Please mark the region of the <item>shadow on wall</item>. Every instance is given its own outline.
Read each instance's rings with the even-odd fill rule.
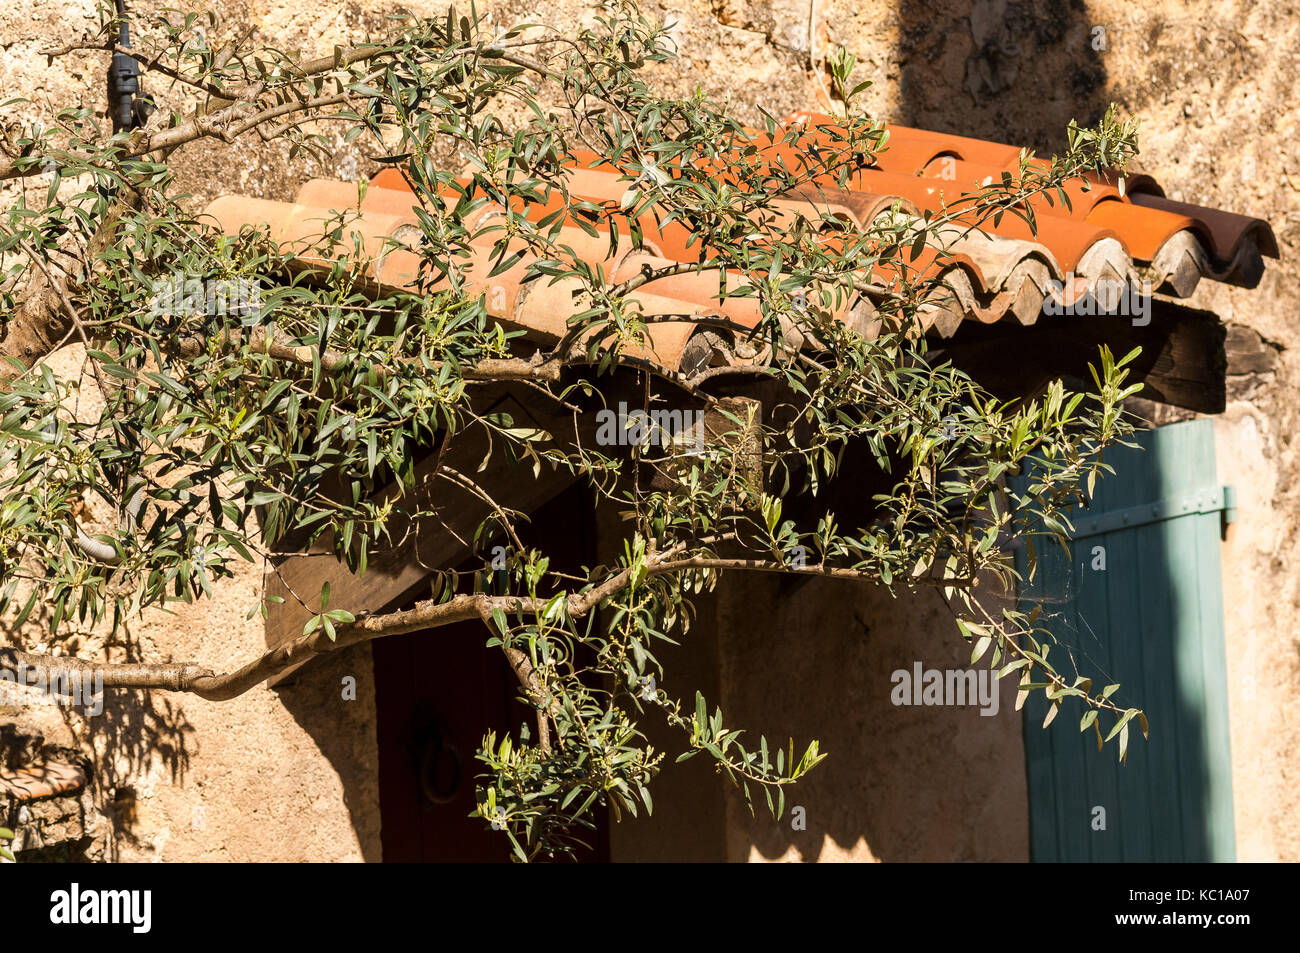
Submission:
[[[970,671],[990,677],[985,663],[974,665],[939,594],[926,590],[892,599],[884,588],[840,581],[731,577],[719,586],[715,620],[721,643],[724,711],[731,723],[767,733],[770,742],[793,735],[796,753],[815,737],[829,757],[788,792],[787,805],[803,810],[776,822],[759,806],[752,819],[738,794],[728,795],[728,859],[959,861],[1021,861],[1034,860],[1113,862],[1228,862],[1235,857],[1217,510],[1183,504],[1216,488],[1212,428],[1205,419],[1167,426],[1141,436],[1142,450],[1119,448],[1106,457],[1117,472],[1099,481],[1090,515],[1075,519],[1080,533],[1093,533],[1085,519],[1118,512],[1107,530],[1075,540],[1070,556],[1044,542],[1029,601],[1046,603],[1043,623],[1053,634],[1052,660],[1063,677],[1092,677],[1095,688],[1117,683],[1116,704],[1143,708],[1150,721],[1150,741],[1132,728],[1127,765],[1118,765],[1115,740],[1098,753],[1093,736],[1077,730],[1083,707],[1070,703],[1046,730],[1041,694],[1032,694],[1026,718],[1014,711],[1015,677],[974,701],[917,689],[931,674]]]
[[[1106,23],[1095,22],[1083,0],[950,0],[937,11],[934,4],[919,0],[899,0],[900,36],[898,55],[902,62],[899,107],[892,120],[905,125],[1029,146],[1046,156],[1066,146],[1065,130],[1071,118],[1088,125],[1100,119],[1107,103],[1105,57],[1111,38]]]
[[[364,643],[315,660],[303,668],[291,682],[276,689],[280,701],[336,772],[358,844],[365,862],[379,862],[382,858],[380,828],[374,695],[375,685],[370,645]]]
[[[173,784],[182,784],[190,763],[190,742],[195,730],[185,713],[181,697],[162,693],[106,690],[103,694],[103,710],[93,717],[82,719],[68,708],[59,711],[72,738],[88,731],[89,743],[81,746],[99,810],[109,819],[106,860],[118,861],[123,846],[140,849],[150,845],[136,834],[138,778],[148,775],[153,765],[160,765]],[[127,649],[126,661],[142,661],[139,644],[125,627],[118,645]]]
[[[720,586],[717,621],[723,644],[725,692],[722,706],[730,721],[767,734],[770,744],[793,736],[797,755],[815,737],[829,757],[787,792],[787,806],[803,810],[774,821],[760,800],[752,819],[738,794],[729,795],[729,860],[744,861],[756,854],[768,859],[919,861],[1018,861],[1028,859],[1027,809],[1020,718],[1014,711],[1014,687],[1008,682],[985,708],[997,714],[982,715],[978,702],[960,705],[919,704],[909,685],[919,662],[923,671],[967,669],[970,655],[940,597],[928,591],[891,598],[885,588],[822,578],[802,583],[756,576],[735,579]]]
[[[124,849],[150,850],[150,842],[137,828],[139,813],[137,784],[158,765],[174,786],[183,787],[194,751],[195,729],[186,714],[186,704],[206,705],[210,703],[164,693],[107,691],[102,713],[85,721],[92,743],[83,747],[89,761],[87,774],[94,779],[97,806],[108,819],[108,860],[118,861]],[[347,702],[340,697],[344,676],[355,677],[357,697],[364,700],[373,683],[368,646],[354,647],[309,665],[294,683],[279,690],[280,700],[330,763],[337,774],[363,857],[367,860],[379,860],[379,819],[375,780],[373,709],[363,701]],[[70,731],[75,731],[73,717],[65,711],[63,717]],[[284,792],[266,791],[265,797],[282,796]]]
[[[661,770],[652,783],[653,813],[610,825],[611,859],[616,862],[696,862],[715,863],[727,860],[727,781],[715,770],[713,760],[706,754],[677,763],[676,758],[688,749],[688,738],[681,729],[669,724],[649,707],[641,723],[650,747],[665,754]],[[671,635],[679,644],[655,646],[654,654],[664,666],[663,690],[682,700],[686,711],[692,711],[695,692],[703,693],[711,709],[721,703],[727,717],[737,724],[720,692],[723,677],[718,648],[716,593],[705,593],[695,600],[696,620],[689,632],[674,631]],[[606,512],[608,532],[606,552],[613,552],[618,538],[614,516]]]

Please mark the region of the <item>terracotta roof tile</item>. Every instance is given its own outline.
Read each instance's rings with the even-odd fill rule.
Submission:
[[[1124,244],[1134,259],[1149,262],[1156,258],[1161,247],[1178,232],[1186,230],[1198,230],[1203,227],[1193,218],[1123,201],[1103,201],[1094,205],[1084,219],[1089,224],[1124,237]]]
[[[1181,252],[1194,238],[1201,247],[1193,255],[1199,259],[1200,275],[1253,288],[1262,273],[1261,257],[1278,257],[1277,243],[1268,224],[1261,219],[1166,199],[1162,188],[1149,175],[1125,175],[1122,195],[1117,172],[1107,170],[1085,176],[1089,189],[1080,180],[1065,189],[1071,205],[1067,209],[1054,197],[1039,196],[1030,203],[1039,216],[1062,216],[1110,228],[1140,262],[1156,262],[1165,243],[1175,242],[1172,252]],[[881,174],[891,174],[893,188],[922,207],[937,210],[940,196],[952,201],[976,183],[1000,180],[1002,173],[1018,171],[1020,150],[1012,146],[898,126],[885,126],[890,134],[885,144],[905,143],[908,160],[888,162],[878,157],[875,169],[858,174],[863,186],[877,192],[885,182]],[[789,116],[787,122],[802,123],[812,135],[828,143],[835,120],[822,114],[799,112]],[[912,155],[920,157],[921,164],[910,171],[919,177],[940,179],[940,187],[920,189],[892,178],[908,172]],[[1179,228],[1172,228],[1174,218],[1144,215],[1139,209],[1150,209],[1181,217]],[[1166,286],[1160,290],[1182,295],[1190,292]],[[1050,235],[1043,235],[1044,243],[1055,252]],[[1040,168],[1047,166],[1043,160],[1030,160]],[[1005,225],[1000,224],[991,230],[1002,233]],[[1014,217],[1004,216],[1003,224]]]
[[[919,314],[926,330],[951,335],[963,320],[1035,322],[1048,295],[1076,296],[1096,291],[1097,282],[1151,280],[1158,291],[1185,298],[1203,277],[1252,287],[1260,280],[1263,256],[1277,258],[1277,243],[1266,221],[1168,199],[1150,176],[1119,176],[1107,169],[1066,184],[1067,203],[1042,194],[1029,201],[1034,228],[1014,209],[978,226],[969,216],[931,234],[918,255],[874,269],[870,280],[886,287],[911,275],[934,279]],[[855,170],[844,190],[823,164],[837,146],[836,120],[818,113],[795,113],[786,122],[801,126],[798,146],[753,132],[758,151],[736,152],[737,161],[774,164],[815,177],[773,204],[778,226],[801,216],[816,223],[833,216],[863,230],[881,215],[917,216],[940,211],[988,182],[1019,174],[1022,150],[1014,146],[900,126],[885,126],[884,147],[871,166]],[[369,260],[365,275],[381,288],[413,287],[423,278],[433,289],[447,284],[422,268],[417,248],[420,237],[413,195],[399,170],[387,168],[372,178],[363,196],[357,184],[318,179],[305,183],[292,204],[226,195],[206,209],[227,233],[263,223],[304,268],[322,268],[332,263],[320,240],[323,232],[338,230],[346,243],[358,243]],[[546,200],[513,208],[532,222],[552,225],[569,200],[585,204],[562,221],[558,239],[583,259],[602,268],[611,284],[626,280],[643,269],[678,262],[699,263],[700,251],[679,223],[660,224],[648,213],[636,223],[645,235],[644,248],[635,251],[628,237],[632,224],[622,207],[635,175],[623,175],[591,154],[582,154]],[[757,297],[719,297],[722,283],[733,289],[743,278],[706,267],[701,271],[657,280],[629,298],[648,312],[683,318],[650,325],[648,346],[628,353],[677,367],[704,316],[742,331],[756,327],[761,317]],[[476,238],[472,257],[456,265],[470,295],[483,295],[489,314],[544,342],[562,335],[575,308],[576,281],[540,279],[524,283],[527,259],[493,277],[493,247],[503,232],[494,229]],[[833,316],[870,335],[881,325],[870,299],[837,302]],[[465,221],[471,231],[505,219],[506,209],[486,202]],[[579,227],[579,219],[597,227],[596,237]],[[450,187],[443,198],[449,203],[458,198]],[[610,227],[620,236],[611,249]]]
[[[0,770],[0,793],[21,802],[31,801],[71,793],[79,790],[86,785],[87,779],[83,769],[74,765],[56,762],[48,762],[11,770]]]
[[[1217,209],[1170,200],[1162,196],[1138,192],[1131,197],[1134,204],[1193,218],[1209,236],[1211,253],[1226,277],[1214,274],[1215,280],[1224,280],[1253,287],[1262,273],[1262,264],[1256,268],[1253,280],[1246,282],[1235,282],[1235,270],[1227,267],[1242,257],[1243,252],[1257,251],[1259,255],[1276,259],[1280,255],[1272,228],[1264,220]]]

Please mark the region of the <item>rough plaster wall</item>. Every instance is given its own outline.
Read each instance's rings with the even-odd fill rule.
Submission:
[[[795,830],[791,814],[774,821],[760,796],[753,817],[734,788],[728,797],[729,860],[1027,861],[1028,831],[1021,718],[1014,710],[1014,678],[1001,685],[995,714],[982,715],[978,707],[894,705],[894,672],[922,663],[924,669],[961,669],[969,666],[969,647],[955,636],[951,613],[933,591],[892,599],[884,590],[835,580],[779,581],[759,575],[720,586],[716,619],[721,644],[724,711],[731,723],[765,733],[773,747],[793,737],[796,757],[813,737],[830,756],[788,792],[787,808],[804,807],[805,830]]]
[[[818,52],[840,42],[857,55],[864,75],[876,82],[865,103],[881,119],[1059,150],[1068,120],[1094,121],[1110,100],[1143,119],[1142,152],[1134,168],[1156,175],[1171,197],[1268,217],[1278,235],[1283,261],[1269,263],[1262,286],[1250,291],[1205,283],[1192,302],[1254,329],[1281,350],[1276,372],[1255,384],[1221,421],[1219,457],[1224,481],[1235,483],[1243,501],[1240,523],[1223,551],[1239,854],[1244,859],[1300,859],[1300,796],[1293,753],[1300,745],[1300,641],[1297,636],[1297,457],[1296,247],[1300,218],[1300,152],[1292,94],[1300,38],[1300,19],[1291,7],[1237,0],[1221,3],[1006,0],[818,0],[819,19],[809,27],[810,5],[792,0],[686,0],[647,6],[671,16],[684,60],[661,74],[667,89],[730,93],[743,115],[817,105],[818,83],[804,72],[810,40]],[[142,809],[136,827],[143,842],[165,837],[164,858],[219,850],[223,837],[230,857],[283,857],[300,849],[315,856],[374,856],[377,824],[375,794],[361,778],[373,713],[364,690],[350,714],[329,715],[327,678],[307,710],[358,728],[356,744],[338,741],[346,753],[315,754],[322,732],[304,733],[276,697],[264,690],[216,709],[187,701],[180,707],[193,729],[186,770],[154,790],[158,809]],[[85,101],[103,107],[103,54],[81,54],[48,66],[40,53],[52,37],[73,38],[92,8],[86,0],[36,0],[0,11],[0,89],[65,106]],[[308,0],[216,2],[227,33],[251,23],[261,37],[315,56],[382,26],[384,14],[405,9],[419,14],[439,11],[440,2],[365,4]],[[372,171],[362,154],[342,149],[326,163],[304,158],[289,167],[284,151],[252,139],[237,146],[195,148],[180,180],[198,203],[234,189],[283,200],[303,180],[319,173],[354,179]],[[259,646],[256,625],[241,622],[250,580],[238,580],[204,611],[139,626],[156,658],[216,652],[213,628],[248,652]],[[746,836],[759,856],[841,856],[860,841],[830,805],[821,845],[786,844],[774,833],[733,823],[734,856],[743,856]],[[290,794],[282,815],[302,845],[268,833],[240,835],[233,826],[255,808],[277,815],[256,785],[278,772]],[[501,22],[539,19],[564,30],[591,13],[587,4],[560,0],[538,17],[534,4],[490,4]],[[187,831],[202,777],[209,806],[207,833]],[[3,120],[34,119],[44,107],[6,107]],[[904,603],[886,603],[893,626],[906,617]],[[979,847],[1001,857],[1018,849],[1013,844]],[[327,796],[333,803],[317,814],[301,808]],[[351,814],[336,802],[340,788],[351,795]],[[888,860],[891,850],[873,845],[860,849]],[[918,630],[917,647],[940,637]],[[736,631],[752,635],[751,616]],[[362,681],[369,658],[354,665]],[[149,772],[132,771],[144,789]],[[794,622],[782,631],[812,631]]]
[[[1216,458],[1221,481],[1237,487],[1238,513],[1222,548],[1226,645],[1237,855],[1240,861],[1295,860],[1300,839],[1300,818],[1294,786],[1296,772],[1295,737],[1300,714],[1295,685],[1296,620],[1294,606],[1281,601],[1278,586],[1291,576],[1282,554],[1288,547],[1286,526],[1278,517],[1274,503],[1280,491],[1275,423],[1258,408],[1244,402],[1234,402],[1216,420]]]
[[[361,645],[308,669],[290,686],[274,691],[263,686],[227,703],[212,703],[188,696],[109,691],[101,713],[45,707],[17,714],[21,724],[39,729],[49,745],[77,747],[88,757],[95,805],[108,820],[106,858],[125,861],[254,860],[372,860],[380,857],[373,678],[369,648]],[[223,672],[254,658],[265,649],[261,617],[246,618],[261,589],[261,567],[247,566],[216,587],[216,598],[192,605],[174,604],[170,613],[150,612],[128,624],[110,645],[102,629],[79,631],[75,623],[56,646],[45,643],[36,618],[23,635],[31,648],[113,661],[189,662]],[[84,348],[73,344],[50,360],[59,376],[76,376],[84,365]],[[84,377],[80,411],[99,413],[93,382]],[[107,528],[109,515],[92,505],[91,520]],[[344,699],[344,677],[355,678],[355,700]]]

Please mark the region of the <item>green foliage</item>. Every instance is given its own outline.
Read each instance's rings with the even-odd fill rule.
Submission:
[[[32,267],[92,276],[74,284],[75,329],[90,341],[82,374],[60,377],[45,364],[14,373],[0,401],[0,608],[16,625],[39,620],[55,638],[72,622],[116,628],[146,609],[212,596],[215,582],[277,547],[331,539],[335,554],[360,573],[375,550],[397,544],[431,505],[414,490],[416,462],[476,427],[491,435],[492,455],[577,473],[628,518],[625,550],[614,565],[587,567],[580,578],[551,570],[548,554],[519,545],[510,498],[499,499],[475,539],[485,572],[440,578],[439,602],[473,591],[522,600],[491,611],[489,642],[527,660],[539,739],[486,736],[479,814],[506,834],[519,860],[567,852],[579,841],[597,803],[631,816],[653,809],[649,783],[664,763],[638,727],[651,714],[682,730],[686,758],[705,752],[745,793],[782,815],[786,788],[825,757],[816,746],[751,744],[699,695],[685,707],[655,655],[660,644],[689,636],[693,600],[731,569],[766,568],[852,577],[896,589],[938,586],[950,600],[973,655],[1059,703],[1070,696],[1085,704],[1084,730],[1107,711],[1124,750],[1130,712],[1053,670],[1036,614],[984,608],[975,586],[1017,582],[1006,544],[1032,525],[1063,531],[1067,511],[1105,470],[1102,452],[1129,432],[1120,412],[1127,362],[1102,351],[1091,394],[1069,394],[1059,382],[1028,403],[999,401],[947,360],[933,359],[915,326],[929,282],[913,275],[890,291],[865,280],[877,262],[907,267],[929,235],[1009,213],[1033,220],[1025,200],[1036,193],[1065,198],[1062,182],[1099,165],[1120,165],[1135,150],[1133,129],[1109,113],[1097,130],[1071,129],[1069,151],[922,220],[895,213],[858,230],[834,219],[780,223],[774,202],[819,172],[844,181],[885,144],[882,126],[859,114],[852,56],[831,60],[835,91],[847,108],[842,141],[819,150],[763,113],[767,133],[816,158],[815,171],[774,167],[756,155],[737,116],[700,91],[681,99],[657,93],[654,78],[674,56],[662,23],[617,3],[573,38],[521,27],[496,35],[475,15],[404,21],[397,36],[337,52],[326,68],[308,73],[275,49],[196,47],[185,27],[158,20],[139,25],[141,55],[177,78],[174,93],[158,95],[161,131],[186,130],[194,107],[229,132],[229,103],[288,118],[254,127],[301,153],[326,149],[323,116],[407,179],[420,206],[420,285],[374,297],[345,212],[321,231],[327,273],[309,274],[256,228],[230,239],[197,218],[172,181],[185,142],[139,153],[139,136],[109,136],[84,104],[13,141],[22,176],[51,168],[49,191],[14,202],[0,223],[0,318],[14,323]],[[726,269],[725,297],[758,299],[764,319],[743,344],[786,395],[759,423],[765,486],[741,478],[736,454],[716,445],[676,462],[675,479],[655,484],[637,478],[646,448],[573,446],[475,403],[483,384],[470,369],[526,347],[465,284],[472,241],[491,236],[499,269],[533,255],[536,282],[571,281],[584,293],[554,354],[579,375],[529,381],[533,399],[561,402],[592,396],[609,373],[644,370],[646,393],[682,395],[680,376],[627,357],[654,320],[627,296],[658,277],[645,274],[619,285],[564,243],[564,225],[594,232],[600,209],[568,195],[563,212],[532,222],[522,209],[564,194],[562,169],[586,149],[623,172],[630,186],[623,208],[632,218],[651,209],[688,229],[702,269]],[[866,446],[891,483],[866,525],[844,525],[829,511],[802,526],[782,502],[818,494],[837,473],[848,445]],[[260,292],[224,307],[157,308],[159,288],[174,280]],[[291,592],[332,639],[357,621],[325,592]],[[835,304],[869,299],[884,328],[872,341],[829,317]],[[490,201],[509,211],[479,227],[466,224]],[[87,499],[99,507],[100,533],[80,528]],[[505,568],[487,566],[492,541],[505,543]],[[1030,468],[1034,479],[1022,494],[1005,480]],[[409,493],[380,495],[394,481]],[[297,358],[273,355],[272,340]]]

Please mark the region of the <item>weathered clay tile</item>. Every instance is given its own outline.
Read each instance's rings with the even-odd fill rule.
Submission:
[[[20,802],[25,802],[72,793],[86,786],[87,780],[84,770],[75,765],[57,762],[46,762],[10,770],[0,770],[0,793]]]
[[[1005,182],[1017,187],[1023,151],[1015,146],[900,126],[880,129],[883,148],[870,164],[860,155],[845,181],[831,171],[839,157],[838,119],[815,113],[795,113],[773,139],[755,130],[749,143],[738,139],[728,161],[793,174],[802,182],[755,215],[755,222],[780,231],[806,221],[816,241],[883,243],[893,239],[884,224],[909,231],[924,225],[921,215],[949,212],[956,221],[930,230],[918,252],[909,246],[887,264],[863,265],[865,282],[879,294],[911,286],[922,296],[918,319],[924,331],[949,336],[965,321],[1034,323],[1048,296],[1092,294],[1101,282],[1132,283],[1147,277],[1160,292],[1186,297],[1203,277],[1252,287],[1262,275],[1262,257],[1278,257],[1277,243],[1266,221],[1169,199],[1151,177],[1103,170],[1072,180],[1057,194],[1041,194],[995,216],[975,209],[969,198],[984,184]],[[695,360],[704,327],[710,339],[737,342],[760,323],[762,311],[757,296],[720,296],[722,286],[734,289],[745,279],[710,266],[685,227],[639,207],[636,221],[627,215],[637,197],[638,176],[664,174],[632,164],[622,172],[592,154],[582,153],[537,203],[515,200],[510,210],[480,197],[461,220],[474,236],[470,255],[447,263],[466,294],[483,296],[489,314],[542,342],[563,337],[575,308],[576,281],[528,278],[529,256],[494,276],[504,226],[536,228],[600,270],[611,287],[648,270],[685,262],[696,269],[649,282],[628,296],[629,307],[654,316],[643,341],[626,342],[628,355],[674,367]],[[415,196],[399,169],[387,167],[362,188],[356,183],[310,180],[290,204],[226,195],[206,209],[232,235],[245,226],[262,226],[306,268],[328,267],[336,255],[322,241],[328,232],[366,256],[366,276],[381,289],[450,286],[422,257]],[[841,321],[870,337],[882,323],[868,294],[839,299],[823,319]],[[464,178],[446,187],[441,198],[450,209],[473,184]],[[806,346],[808,340],[792,323],[784,322],[786,346]],[[736,169],[717,168],[721,181],[740,182]],[[738,346],[743,359],[762,359],[753,345]],[[505,254],[527,249],[522,238],[510,239]],[[1045,169],[1046,161],[1029,158],[1030,168]],[[640,248],[632,243],[634,229],[641,232]]]

